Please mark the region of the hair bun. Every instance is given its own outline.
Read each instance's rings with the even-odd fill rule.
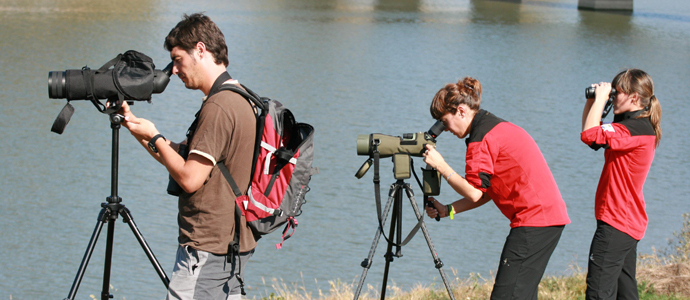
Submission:
[[[466,77],[461,80],[458,83],[460,91],[465,90],[466,94],[473,94],[477,96],[481,96],[481,84],[478,80],[471,77]]]

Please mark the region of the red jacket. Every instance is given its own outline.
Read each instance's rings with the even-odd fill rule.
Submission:
[[[518,126],[503,120],[484,110],[479,110],[473,119],[470,129],[470,134],[466,141],[467,146],[466,163],[466,180],[476,188],[488,194],[499,209],[511,222],[510,227],[540,227],[564,225],[570,223],[565,205],[555,181],[545,160],[537,145],[528,133]]]
[[[654,157],[656,136],[649,118],[634,118],[643,111],[637,111],[616,115],[612,124],[606,124],[591,128],[581,133],[581,140],[596,150],[605,146],[605,162],[597,189],[595,201],[595,218],[604,222],[638,240],[643,238],[648,223],[643,192],[643,186]]]

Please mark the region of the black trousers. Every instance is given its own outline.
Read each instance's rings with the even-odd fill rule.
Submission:
[[[604,222],[597,220],[597,228],[591,245],[588,265],[586,299],[616,299],[618,300],[639,299],[637,287],[636,274],[636,259],[637,253],[636,248],[639,241],[626,234],[616,229]]]
[[[506,240],[501,257],[491,298],[493,300],[519,299],[536,300],[538,295],[538,286],[550,258],[561,236],[564,226],[553,226],[549,227],[522,227],[512,228]]]

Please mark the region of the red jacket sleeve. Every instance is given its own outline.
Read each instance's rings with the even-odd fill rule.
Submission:
[[[491,186],[490,180],[494,173],[494,165],[499,151],[499,147],[493,140],[491,135],[487,134],[481,141],[473,142],[468,145],[466,156],[466,180],[476,188],[484,192]]]
[[[592,148],[596,150],[602,147],[606,147],[614,151],[623,151],[632,149],[640,146],[641,140],[632,137],[629,130],[623,125],[616,123],[604,124],[600,126],[593,127],[581,133],[581,140]]]

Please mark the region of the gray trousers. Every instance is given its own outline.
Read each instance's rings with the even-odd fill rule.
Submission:
[[[243,279],[247,263],[254,250],[248,252],[242,253],[229,263],[225,255],[217,255],[207,252],[194,249],[188,246],[179,246],[176,260],[166,299],[169,300],[177,299],[184,300],[201,299],[206,300],[237,300],[241,299],[240,290],[240,285],[236,275],[239,271]]]

